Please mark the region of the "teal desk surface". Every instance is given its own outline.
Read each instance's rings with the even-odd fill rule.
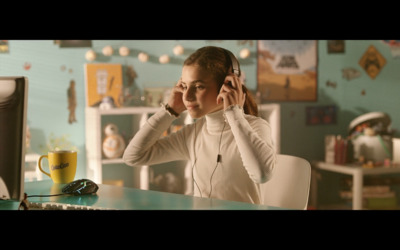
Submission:
[[[29,197],[27,201],[34,202],[50,202],[63,203],[75,205],[80,205],[121,210],[282,210],[282,208],[263,205],[258,205],[242,202],[229,201],[210,198],[202,198],[189,195],[177,194],[157,191],[147,190],[109,185],[98,184],[99,188],[96,194],[92,195],[72,196],[68,195],[44,197]],[[50,180],[42,181],[25,182],[25,192],[28,196],[33,195],[41,195],[60,194],[65,184],[55,184]],[[0,210],[17,210],[20,203],[9,201],[0,201]]]

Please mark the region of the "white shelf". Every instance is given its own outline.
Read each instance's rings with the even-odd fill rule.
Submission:
[[[123,159],[121,158],[116,158],[114,159],[102,159],[102,164],[117,164],[124,163]]]
[[[105,125],[102,121],[102,116],[129,116],[125,119],[131,120],[132,124],[131,130],[129,136],[133,136],[146,121],[150,115],[158,111],[161,107],[125,107],[108,109],[104,110],[96,107],[86,107],[85,112],[86,123],[85,121],[87,163],[86,174],[88,178],[98,183],[103,183],[103,181],[107,179],[107,176],[103,176],[103,167],[108,165],[117,164],[125,165],[125,164],[122,158],[108,159],[103,156],[102,148],[103,130]],[[144,189],[149,189],[149,166],[133,167],[128,166],[126,167],[133,171],[132,179],[133,187]],[[193,121],[187,116],[185,111],[181,116],[178,121],[185,124]],[[185,178],[189,181],[190,181],[190,178]],[[122,178],[126,178],[126,176],[122,176]]]
[[[25,169],[25,179],[29,181],[38,180],[42,180],[43,178],[43,176],[38,166],[38,161],[41,155],[33,153],[29,153],[25,155],[25,163],[31,168]],[[31,167],[32,165],[33,167],[33,168]]]
[[[365,175],[372,175],[395,174],[400,174],[400,167],[398,166],[382,167],[366,168],[358,165],[352,164],[341,165],[319,161],[315,161],[312,163],[313,169],[313,174],[314,178],[312,178],[313,182],[311,190],[312,195],[313,199],[312,200],[313,206],[317,206],[317,177],[318,175],[316,171],[321,170],[344,174],[351,175],[353,179],[353,188],[352,206],[353,210],[358,210],[363,209],[362,202],[363,179]]]
[[[129,115],[138,114],[151,113],[155,113],[158,109],[159,111],[159,107],[142,107],[138,106],[140,107],[125,107],[117,108],[105,109],[101,109],[94,107],[87,107],[87,109],[92,109],[97,111],[99,115]]]

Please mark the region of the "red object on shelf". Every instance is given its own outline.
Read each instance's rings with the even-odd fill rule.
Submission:
[[[341,136],[337,136],[335,142],[335,164],[343,164],[347,163],[347,157],[348,145],[348,141],[347,139],[343,139]]]

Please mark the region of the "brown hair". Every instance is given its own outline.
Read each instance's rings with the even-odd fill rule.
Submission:
[[[205,70],[211,73],[216,80],[218,84],[218,89],[222,87],[225,78],[229,73],[229,71],[232,67],[232,62],[227,50],[223,48],[214,46],[206,46],[201,48],[200,48],[193,53],[184,61],[184,65],[191,65],[196,64]],[[243,83],[243,91],[246,95],[245,102],[243,108],[245,113],[248,114],[258,116],[258,109],[257,104],[254,99],[251,93]],[[240,61],[236,60],[238,64],[239,68],[239,77],[240,75],[240,67],[239,62]]]

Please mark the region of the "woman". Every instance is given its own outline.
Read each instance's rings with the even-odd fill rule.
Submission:
[[[271,131],[268,122],[257,116],[257,107],[250,93],[240,80],[240,69],[235,69],[239,72],[233,73],[233,66],[239,67],[238,62],[231,52],[222,48],[211,46],[207,46],[197,50],[184,61],[181,77],[172,90],[167,104],[147,120],[146,124],[138,131],[125,150],[123,157],[126,164],[132,166],[148,165],[179,160],[186,160],[191,162],[195,196],[217,198],[219,199],[261,204],[260,185],[270,179],[275,163],[275,152],[271,137]],[[194,123],[186,125],[180,130],[165,137],[160,138],[163,131],[167,130],[173,121],[185,110],[195,119]]]

